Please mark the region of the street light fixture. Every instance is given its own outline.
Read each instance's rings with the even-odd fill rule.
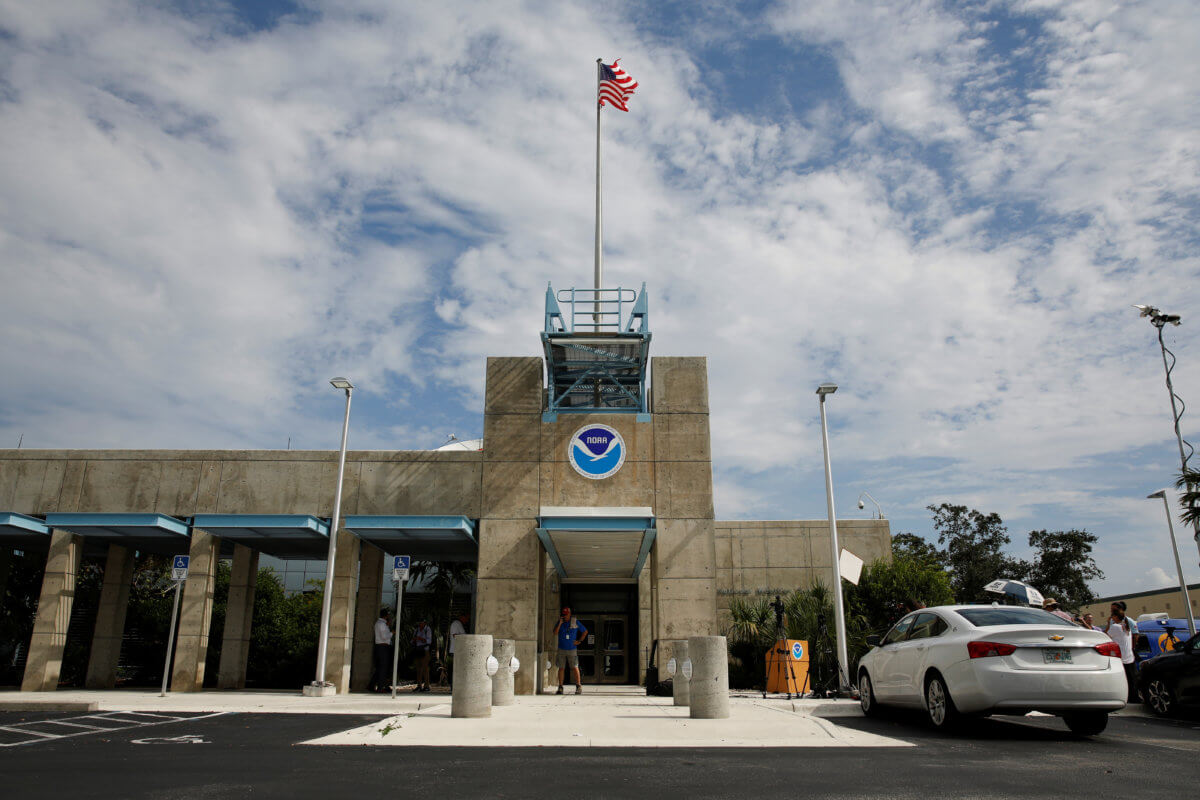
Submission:
[[[1147,496],[1147,499],[1162,498],[1167,519],[1170,537],[1172,554],[1175,561],[1184,607],[1187,613],[1187,617],[1190,633],[1195,636],[1196,630],[1196,625],[1191,609],[1190,599],[1179,556],[1173,528],[1172,511],[1167,500],[1167,489],[1161,489]]]
[[[1152,325],[1156,328],[1164,365],[1166,385],[1170,399],[1175,433],[1181,462],[1181,479],[1186,479],[1188,475],[1188,462],[1195,449],[1183,439],[1180,428],[1180,421],[1183,414],[1183,401],[1174,393],[1171,374],[1176,362],[1175,356],[1165,345],[1163,337],[1163,328],[1168,324],[1179,326],[1182,318],[1176,314],[1167,314],[1152,306],[1139,304],[1132,306],[1140,311],[1140,316],[1149,318]],[[1200,550],[1200,518],[1193,521],[1193,534],[1198,550]]]
[[[825,406],[826,397],[837,391],[838,387],[835,383],[822,383],[816,390],[819,402],[824,460],[827,503],[832,555],[835,622],[837,640],[839,691],[847,691],[851,686],[848,674],[848,652],[840,569],[840,552],[835,515],[833,488]]]
[[[877,518],[881,520],[885,519],[881,506],[869,492],[863,491],[860,495],[858,501],[858,509],[864,509],[865,505],[862,498],[865,497],[875,504],[877,509]]]
[[[332,518],[329,533],[326,573],[320,622],[316,674],[315,681],[303,691],[306,696],[324,696],[336,693],[336,688],[325,680],[325,672],[332,599],[337,541],[337,534],[340,524],[340,511],[352,392],[354,388],[351,382],[343,377],[334,377],[330,382],[333,387],[344,391],[346,400]]]

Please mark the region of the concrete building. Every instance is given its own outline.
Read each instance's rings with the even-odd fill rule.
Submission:
[[[1121,594],[1100,598],[1082,608],[1079,613],[1092,613],[1097,625],[1102,625],[1109,617],[1111,603],[1120,600],[1127,603],[1127,614],[1135,619],[1140,615],[1154,613],[1166,613],[1175,619],[1187,619],[1183,595],[1178,585],[1169,588],[1126,594]],[[1187,585],[1192,616],[1200,620],[1200,583]]]
[[[370,669],[371,630],[383,594],[386,552],[476,562],[474,631],[513,640],[523,668],[516,676],[516,693],[532,693],[556,674],[542,668],[554,652],[553,628],[564,603],[591,625],[581,658],[586,683],[638,683],[654,640],[668,653],[673,641],[723,632],[730,596],[777,593],[833,578],[828,526],[825,521],[717,521],[714,516],[707,371],[705,358],[650,358],[646,289],[548,291],[543,357],[487,358],[482,450],[352,451],[347,454],[340,530],[329,532],[338,453],[318,451],[174,451],[0,450],[0,545],[46,551],[46,569],[22,689],[47,690],[57,687],[77,570],[85,549],[105,555],[104,581],[87,674],[88,686],[114,685],[134,549],[191,554],[191,569],[184,587],[172,684],[174,691],[198,690],[203,684],[217,559],[233,558],[218,684],[233,689],[244,685],[257,557],[322,558],[330,534],[338,536],[325,673],[340,693],[365,686]],[[841,544],[868,562],[891,555],[887,520],[841,520]]]

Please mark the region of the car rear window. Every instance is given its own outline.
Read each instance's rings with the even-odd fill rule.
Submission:
[[[1078,627],[1072,623],[1046,611],[1032,608],[1006,607],[970,607],[956,609],[956,612],[976,627],[988,627],[1006,625],[1054,625],[1068,627]]]

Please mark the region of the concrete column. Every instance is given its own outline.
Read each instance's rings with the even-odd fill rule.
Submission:
[[[110,543],[108,550],[85,683],[87,689],[110,689],[115,688],[134,563],[134,549]]]
[[[729,717],[728,658],[727,642],[725,636],[700,636],[687,639],[688,650],[692,664],[692,674],[689,687],[690,699],[690,717],[697,719],[724,719]]]
[[[454,670],[451,716],[455,718],[479,718],[491,716],[492,696],[492,679],[486,672],[486,661],[493,651],[493,637],[489,635],[472,635],[462,634],[455,639]]]
[[[514,674],[511,668],[511,663],[516,654],[515,641],[508,639],[496,638],[493,642],[492,655],[496,658],[499,665],[497,673],[492,678],[491,702],[493,706],[511,705],[514,701]]]
[[[82,558],[82,538],[67,531],[54,529],[52,533],[35,621],[21,687],[22,691],[51,691],[56,690],[61,672],[62,659],[75,593],[76,581]]]
[[[188,577],[182,588],[178,629],[170,689],[177,692],[196,692],[203,688],[220,541],[218,537],[204,531],[193,529],[189,551],[190,557]]]
[[[350,687],[351,691],[364,691],[369,688],[373,666],[374,628],[382,602],[384,551],[368,542],[361,542],[359,581],[356,602]]]
[[[351,532],[344,529],[338,531],[337,552],[335,558],[334,587],[325,587],[325,591],[332,591],[325,671],[326,681],[333,684],[338,695],[349,692],[353,650],[353,630],[356,602],[360,552],[360,540]]]
[[[217,682],[220,689],[244,689],[252,629],[252,625],[259,557],[259,552],[235,543],[231,572]]]
[[[673,642],[673,655],[677,663],[676,671],[673,677],[673,705],[678,706],[689,706],[690,680],[683,671],[682,666],[689,657],[689,649],[687,640]]]

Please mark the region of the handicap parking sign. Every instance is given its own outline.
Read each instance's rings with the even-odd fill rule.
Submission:
[[[187,579],[190,559],[189,555],[177,555],[173,557],[172,572],[172,581],[183,581]]]
[[[405,555],[394,556],[393,569],[393,582],[400,583],[408,579],[410,564],[410,556]]]

